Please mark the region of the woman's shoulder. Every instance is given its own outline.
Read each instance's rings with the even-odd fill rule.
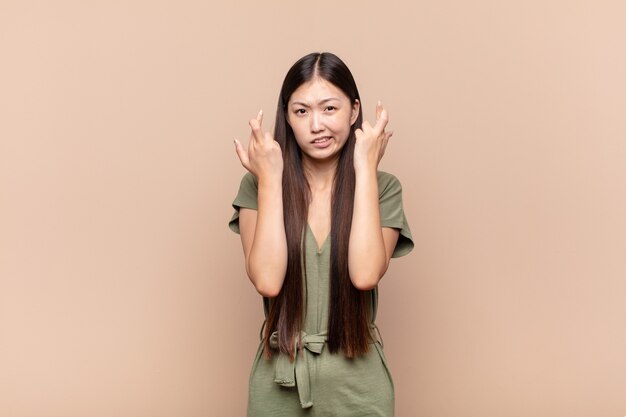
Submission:
[[[247,171],[242,177],[237,195],[233,202],[233,206],[237,209],[242,207],[256,209],[258,204],[257,200],[258,196],[258,183],[257,179],[254,175]]]
[[[383,171],[377,171],[377,175],[379,192],[381,195],[388,191],[395,190],[401,191],[402,187],[398,178],[394,175],[390,173]]]
[[[399,179],[395,175],[388,172],[377,170],[377,175],[379,194],[384,194],[386,191],[401,190],[402,187]],[[258,193],[258,181],[256,177],[248,171],[242,177],[240,185],[240,189],[250,192]]]
[[[246,172],[242,177],[240,183],[239,189],[239,193],[243,193],[252,195],[256,195],[258,192],[258,181],[256,177],[252,174],[250,172]]]
[[[247,172],[242,176],[241,182],[241,186],[245,186],[249,187],[258,188],[258,181],[256,177],[251,173],[249,171],[245,171]]]

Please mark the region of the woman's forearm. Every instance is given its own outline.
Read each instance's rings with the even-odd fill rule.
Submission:
[[[351,281],[356,288],[363,290],[367,290],[376,286],[388,267],[388,263],[380,220],[378,185],[376,169],[356,171],[356,179],[353,216],[349,243],[348,264]]]
[[[258,292],[267,297],[275,297],[282,287],[287,266],[287,246],[283,215],[282,178],[277,178],[273,180],[266,180],[260,179],[258,185],[258,210],[253,242],[246,265],[248,274]]]

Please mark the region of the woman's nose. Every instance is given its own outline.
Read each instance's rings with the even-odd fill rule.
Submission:
[[[310,122],[310,128],[312,132],[318,132],[322,130],[323,129],[323,125],[321,115],[317,112],[313,112],[311,113]]]

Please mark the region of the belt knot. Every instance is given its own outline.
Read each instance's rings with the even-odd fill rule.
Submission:
[[[311,399],[311,387],[309,367],[309,356],[304,350],[316,355],[321,354],[327,339],[327,330],[316,334],[308,334],[302,331],[294,340],[295,352],[294,360],[291,361],[289,355],[279,351],[277,357],[275,365],[275,377],[274,382],[285,387],[297,387],[300,401],[302,408],[309,408],[313,406]],[[375,323],[371,323],[371,327],[373,340],[371,343],[379,342],[383,345],[379,330]],[[278,333],[275,331],[270,334],[269,344],[271,348],[278,349]]]
[[[287,354],[279,351],[275,366],[275,377],[274,382],[282,386],[289,387],[293,387],[297,385],[300,401],[302,408],[310,408],[313,404],[311,400],[310,379],[308,360],[308,356],[303,350],[305,349],[314,354],[321,354],[327,339],[327,332],[325,331],[315,334],[308,334],[302,331],[293,343],[296,347],[293,363]],[[270,335],[269,345],[273,348],[278,349],[278,335],[276,331]]]

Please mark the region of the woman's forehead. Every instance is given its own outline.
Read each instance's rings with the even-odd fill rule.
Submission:
[[[292,104],[296,103],[308,105],[313,105],[323,103],[332,100],[350,100],[343,91],[331,83],[323,79],[317,77],[300,85],[292,94],[289,101]]]

